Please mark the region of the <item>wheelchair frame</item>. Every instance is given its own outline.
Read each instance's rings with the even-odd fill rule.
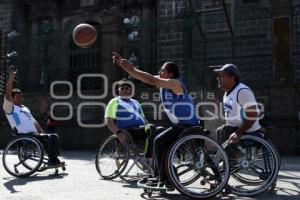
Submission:
[[[196,199],[204,199],[217,195],[225,186],[229,178],[229,167],[227,155],[220,145],[206,135],[210,134],[200,127],[196,126],[184,130],[179,137],[171,146],[168,150],[165,162],[166,162],[166,171],[173,188],[177,190],[184,195]],[[168,187],[158,180],[158,182],[147,186],[147,177],[138,182],[138,187],[144,188],[144,193],[151,197],[153,192],[157,192],[164,193],[172,189]],[[216,152],[221,152],[221,156],[216,157]],[[189,177],[186,180],[185,177]],[[218,165],[222,164],[221,167]]]
[[[57,169],[61,167],[64,172],[66,168],[64,165],[55,166],[51,167],[47,165],[48,159],[45,155],[44,150],[43,144],[37,139],[33,136],[25,134],[13,134],[14,138],[7,144],[3,152],[2,162],[5,169],[10,175],[17,177],[28,177],[36,172],[40,172],[48,169],[55,168],[55,173],[53,174],[58,174],[59,170]],[[16,161],[17,163],[13,162]]]
[[[207,132],[200,127],[193,127],[184,131],[182,136],[173,143],[167,154],[167,172],[170,181],[178,191],[186,196],[196,199],[204,199],[212,197],[221,192],[227,183],[229,178],[229,164],[227,155],[220,145],[208,136],[209,132]],[[186,175],[184,174],[191,174],[187,180],[179,177]],[[185,157],[184,159],[178,158],[178,154]],[[183,168],[184,169],[179,172],[179,168]],[[179,154],[185,151],[182,155]]]
[[[233,171],[231,171],[231,175],[232,181],[236,185],[229,185],[232,193],[238,196],[254,196],[262,193],[270,189],[272,192],[275,188],[281,163],[280,160],[280,156],[275,146],[269,141],[262,137],[254,135],[243,135],[241,138],[239,143],[237,144],[239,148],[244,154],[243,158],[239,158],[237,163]],[[258,178],[254,179],[254,175],[250,173],[252,172],[258,175]],[[249,187],[245,190],[244,187]],[[243,171],[240,173],[238,172]]]
[[[111,180],[117,177],[122,177],[127,176],[134,166],[137,166],[141,170],[146,173],[151,173],[152,168],[145,160],[143,150],[139,146],[139,144],[134,143],[130,135],[128,135],[128,140],[123,144],[120,143],[116,135],[111,135],[100,145],[97,151],[95,158],[95,165],[96,169],[100,176],[104,179]],[[106,175],[104,171],[107,170],[103,168],[106,166],[101,166],[103,162],[108,161],[109,157],[114,159],[112,165],[115,165],[115,169],[114,169]],[[128,166],[130,160],[133,160],[133,162],[129,168],[123,176],[122,174]],[[113,152],[106,152],[111,150],[116,150]],[[121,153],[123,155],[118,155]],[[142,175],[141,173],[137,175]],[[104,161],[100,160],[104,159]]]

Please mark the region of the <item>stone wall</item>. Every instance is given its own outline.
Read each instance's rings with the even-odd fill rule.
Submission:
[[[191,15],[184,13],[189,10],[187,1],[164,1],[158,1],[159,8],[158,18],[164,21],[165,27],[158,30],[158,59],[162,62],[168,60],[173,60],[181,65],[182,69],[182,74],[189,86],[191,92],[197,94],[195,100],[197,104],[202,101],[219,103],[222,97],[222,92],[217,88],[215,76],[207,66],[223,64],[231,62],[236,64],[241,70],[242,81],[250,86],[255,92],[258,101],[264,104],[266,117],[264,121],[265,126],[271,127],[271,138],[281,152],[285,154],[289,153],[294,154],[299,152],[300,141],[299,134],[299,70],[299,36],[299,8],[293,11],[293,18],[290,12],[293,33],[292,46],[293,55],[292,58],[292,64],[294,81],[285,82],[280,82],[274,79],[273,57],[272,52],[273,45],[272,41],[273,29],[273,15],[280,15],[280,9],[272,12],[271,7],[266,1],[253,2],[249,3],[242,3],[242,1],[235,1],[235,5],[229,3],[232,1],[226,1],[234,32],[234,37],[231,37],[229,33],[207,35],[206,41],[204,41]],[[228,27],[226,23],[224,13],[220,12],[216,13],[206,13],[199,16],[201,27],[204,33],[213,30],[223,29]],[[206,127],[212,130],[223,122],[219,119],[206,121]],[[196,9],[202,9],[213,1],[194,1],[194,5]],[[208,111],[212,111],[210,106],[203,106],[199,111],[203,117],[208,115]],[[297,6],[299,2],[293,0],[293,6]],[[182,24],[177,24],[173,22],[182,20]],[[167,27],[170,24],[174,25],[174,29]],[[182,51],[176,54],[176,49]],[[281,11],[286,12],[287,8]]]
[[[158,9],[157,14],[157,19],[158,24],[157,31],[157,61],[158,65],[157,68],[160,68],[160,65],[167,61],[173,61],[181,65],[181,71],[184,72],[186,65],[185,55],[184,55],[186,48],[188,48],[186,43],[185,36],[184,23],[185,21],[184,16],[179,15],[185,12],[187,2],[183,0],[178,0],[174,1],[170,0],[160,0],[162,1],[157,1],[158,5],[157,6]]]
[[[1,46],[0,51],[1,55],[4,55],[9,47],[6,42],[7,38],[8,31],[10,30],[12,25],[12,21],[13,5],[12,6],[13,1],[5,0],[4,0],[0,2],[0,29],[1,33],[0,37],[1,41]],[[3,61],[1,61],[0,73],[2,73],[3,68]]]
[[[292,24],[291,24],[293,32],[292,33],[293,49],[293,53],[292,57],[294,69],[294,79],[296,82],[300,82],[300,56],[299,58],[300,50],[300,36],[299,38],[300,32],[300,2],[296,0],[293,0],[293,6],[294,6],[292,18]]]
[[[291,67],[293,80],[280,82],[274,79],[274,71],[272,50],[273,18],[270,5],[264,1],[245,3],[240,0],[236,0],[234,4],[227,1],[227,6],[235,37],[231,37],[230,33],[214,34],[208,34],[205,41],[201,35],[190,10],[187,0],[156,0],[156,13],[148,13],[152,10],[145,11],[146,20],[153,20],[155,27],[153,37],[146,33],[149,27],[140,31],[148,38],[141,40],[141,55],[143,59],[141,69],[151,72],[156,72],[164,61],[173,61],[179,64],[181,73],[197,104],[203,102],[211,102],[220,103],[223,93],[217,86],[215,75],[208,66],[232,62],[239,66],[243,81],[251,87],[255,93],[258,101],[264,104],[266,117],[264,121],[268,127],[272,128],[270,137],[283,154],[296,154],[300,152],[299,124],[300,98],[299,86],[300,74],[300,42],[299,38],[300,30],[300,7],[294,7],[300,4],[298,0],[293,0],[294,9],[291,15],[292,50]],[[105,128],[85,128],[78,126],[76,113],[78,107],[83,101],[75,95],[69,100],[73,107],[74,115],[71,120],[59,122],[57,128],[62,137],[63,149],[94,149],[111,133]],[[112,68],[110,49],[116,49],[121,51],[124,46],[122,27],[123,15],[110,16],[109,11],[103,19],[104,25],[103,30],[103,41],[109,44],[103,53],[102,58],[105,63],[102,73],[108,75],[110,85],[124,74],[119,70]],[[147,102],[154,102],[155,105],[159,105],[159,100],[155,94],[157,90],[151,87],[146,90],[149,96],[145,98],[145,85],[137,83],[136,98],[144,104],[145,113],[150,122],[161,125],[167,125],[168,121],[164,113],[160,119],[151,106],[147,106]],[[224,11],[204,14],[198,17],[203,32],[207,33],[215,30],[228,28]],[[39,93],[27,93],[25,99],[32,99],[25,103],[30,107],[35,108],[33,111],[38,120],[43,124],[43,113],[39,106],[42,98],[52,103],[60,100],[51,99],[46,92],[43,96]],[[0,26],[3,31],[11,30],[12,20],[12,1],[0,1]],[[1,129],[0,140],[0,147],[6,144],[8,140],[9,128],[4,115],[0,112]],[[100,120],[99,115],[103,116],[104,109],[91,108],[90,113],[86,112],[81,118],[87,123],[94,123],[93,118]],[[219,117],[205,122],[206,128],[213,130],[223,122]],[[54,18],[61,29],[66,25],[66,19],[72,19],[72,11],[66,16]],[[198,111],[200,116],[208,117],[213,110],[211,106],[200,106]],[[195,1],[195,9],[201,9],[212,6],[211,0]],[[74,25],[82,18],[76,9],[73,20]],[[105,99],[97,100],[97,102],[107,103],[112,94]],[[60,114],[68,113],[67,108],[60,108]]]

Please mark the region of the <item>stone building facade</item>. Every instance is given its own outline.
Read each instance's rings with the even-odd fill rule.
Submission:
[[[13,50],[18,51],[18,56],[9,60],[18,67],[18,86],[25,91],[26,103],[31,106],[34,113],[42,123],[45,111],[55,103],[57,104],[54,110],[55,115],[66,120],[59,120],[57,128],[61,135],[64,149],[95,149],[109,133],[106,128],[94,126],[90,129],[89,125],[102,123],[105,104],[113,95],[113,83],[126,75],[111,63],[111,51],[118,51],[128,58],[134,53],[137,58],[139,68],[155,74],[164,61],[171,60],[179,64],[181,73],[186,82],[198,106],[198,112],[201,117],[205,117],[205,126],[212,130],[222,123],[220,106],[216,109],[211,103],[220,104],[222,93],[217,87],[215,75],[209,67],[234,62],[241,70],[242,80],[254,90],[258,101],[263,104],[265,118],[263,123],[271,129],[270,137],[283,154],[297,154],[300,150],[299,126],[300,122],[300,97],[299,93],[300,69],[300,41],[299,37],[300,27],[300,3],[296,0],[219,0],[157,0],[153,1],[139,0],[63,0],[59,1],[21,0],[1,0],[0,5],[1,14],[0,18],[1,40],[1,52],[2,58]],[[164,114],[160,113],[159,101],[155,88],[150,87],[146,90],[143,84],[136,82],[136,98],[142,102],[149,121],[159,124],[168,124]],[[98,34],[97,43],[89,49],[77,48],[72,41],[72,31],[78,23],[91,23],[96,29]],[[2,147],[7,142],[10,131],[5,118],[1,112],[1,128],[0,142]],[[82,77],[78,86],[78,76],[84,73],[98,74],[98,77]],[[13,30],[20,34],[11,39],[6,36]],[[8,64],[2,59],[1,64],[2,75]],[[99,99],[92,99],[90,95],[97,95]],[[101,75],[107,76],[107,86],[105,81]],[[50,94],[52,88],[55,95]],[[107,92],[104,98],[100,96]],[[71,87],[73,92],[69,96]],[[159,106],[154,108],[153,104]]]

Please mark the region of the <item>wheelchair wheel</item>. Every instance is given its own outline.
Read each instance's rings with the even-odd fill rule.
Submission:
[[[183,175],[185,171],[191,169],[189,173],[190,173],[190,175],[184,178],[182,177],[181,184],[184,186],[192,184],[200,178],[201,174],[199,173],[194,169],[193,170],[192,162],[186,162],[186,160],[191,159],[193,156],[193,151],[191,148],[196,145],[192,143],[183,145],[177,150],[177,154],[175,155],[180,162],[178,163],[181,163],[176,166],[173,166],[175,171],[177,174],[177,176],[181,176],[182,173]],[[202,152],[203,152],[203,148],[202,146],[198,146],[199,150]]]
[[[215,141],[208,137],[197,133],[197,135],[187,135],[177,140],[172,146],[168,153],[167,160],[167,170],[170,181],[179,192],[189,197],[197,199],[202,199],[209,198],[218,194],[225,186],[229,178],[229,168],[227,155],[220,145],[218,145]]]
[[[11,175],[17,177],[28,177],[39,169],[43,161],[44,155],[41,143],[37,140],[31,137],[26,137],[22,136],[24,137],[19,137],[13,140],[5,147],[2,160],[5,170]]]
[[[235,167],[231,167],[231,177],[229,181],[229,185],[232,193],[241,196],[253,196],[262,193],[272,187],[272,185],[276,182],[278,174],[280,167],[280,159],[276,149],[271,143],[262,138],[255,136],[249,135],[245,135],[241,137],[240,141],[237,145],[238,148],[244,155],[236,160],[230,160],[230,163],[235,163]]]
[[[119,176],[125,169],[128,163],[130,154],[130,149],[129,144],[127,141],[125,144],[121,144],[118,139],[117,136],[113,135],[113,136],[108,137],[98,149],[96,154],[95,163],[96,168],[100,176],[104,179],[108,179],[110,180],[115,178]]]

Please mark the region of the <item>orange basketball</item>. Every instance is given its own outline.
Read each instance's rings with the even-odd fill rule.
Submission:
[[[95,42],[97,38],[97,33],[95,29],[92,25],[83,23],[78,25],[74,28],[72,35],[73,40],[76,45],[82,48],[88,48],[92,46]]]

